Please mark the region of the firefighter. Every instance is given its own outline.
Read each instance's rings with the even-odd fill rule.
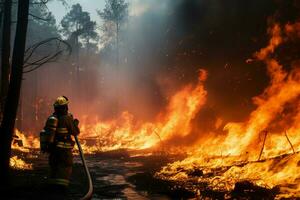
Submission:
[[[44,129],[41,133],[41,151],[49,153],[49,158],[50,172],[49,183],[56,188],[59,188],[65,190],[69,184],[72,171],[73,158],[72,151],[75,143],[71,136],[77,136],[80,132],[78,127],[79,121],[73,118],[72,114],[68,112],[68,98],[64,96],[59,96],[56,100],[54,104],[54,113],[50,116],[48,118]]]

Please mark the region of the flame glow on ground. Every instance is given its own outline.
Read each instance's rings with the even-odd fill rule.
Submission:
[[[220,191],[231,191],[237,182],[246,180],[256,185],[267,188],[280,187],[280,193],[276,198],[287,197],[300,197],[300,166],[299,162],[300,138],[298,131],[300,127],[300,66],[296,62],[291,64],[291,70],[287,71],[281,66],[279,61],[272,57],[275,49],[292,38],[300,36],[300,23],[283,25],[275,24],[268,31],[270,37],[269,44],[254,54],[254,61],[266,63],[270,84],[261,95],[253,98],[253,102],[257,106],[245,122],[235,122],[227,123],[224,127],[225,134],[209,133],[205,134],[195,142],[195,145],[180,150],[189,153],[187,158],[164,167],[161,171],[156,173],[156,177],[167,180],[186,181],[192,178],[189,174],[196,169],[201,170],[203,175],[194,180],[195,184],[207,183],[209,188]],[[180,138],[191,134],[192,128],[192,121],[205,104],[207,93],[204,86],[208,73],[204,70],[199,70],[198,84],[189,84],[182,88],[171,98],[165,110],[158,114],[155,122],[144,122],[138,121],[129,112],[124,112],[116,119],[109,121],[88,121],[81,117],[81,133],[80,137],[85,153],[93,153],[123,148],[130,149],[144,149],[164,145],[164,142],[176,137]],[[36,147],[37,142],[35,138],[30,139],[19,137],[26,141],[24,146]],[[96,141],[94,145],[87,145],[86,141],[90,138]],[[223,120],[219,119],[216,123],[220,125]],[[22,152],[27,150],[21,148]],[[195,190],[199,189],[195,185]]]

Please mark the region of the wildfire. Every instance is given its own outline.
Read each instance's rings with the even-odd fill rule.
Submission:
[[[24,133],[20,132],[19,130],[15,129],[15,133],[12,144],[12,149],[16,149],[23,152],[29,152],[31,148],[32,149],[38,149],[39,147],[39,139],[32,134],[28,135],[25,136]]]
[[[203,133],[203,138],[197,138],[193,145],[184,149],[189,155],[186,159],[172,163],[164,167],[160,172],[156,173],[156,178],[178,181],[186,181],[192,179],[195,184],[195,192],[199,190],[198,186],[204,183],[211,189],[221,191],[232,191],[238,182],[248,181],[260,187],[269,188],[279,187],[280,191],[276,198],[300,197],[300,166],[299,162],[300,156],[300,136],[297,132],[300,128],[300,66],[294,63],[289,71],[285,70],[278,60],[273,58],[273,54],[279,46],[294,37],[300,37],[300,25],[297,23],[284,26],[275,23],[268,31],[270,37],[269,44],[254,54],[252,59],[248,59],[249,62],[254,60],[265,63],[270,80],[269,86],[258,96],[253,98],[256,109],[250,113],[248,119],[243,122],[230,122],[223,127],[225,134],[211,133]],[[206,103],[207,92],[204,85],[208,73],[204,70],[200,70],[197,84],[189,84],[183,87],[171,97],[165,110],[159,113],[153,122],[143,122],[136,119],[128,112],[123,112],[118,118],[108,121],[91,120],[86,117],[81,118],[81,131],[80,138],[84,152],[90,154],[102,151],[121,149],[142,149],[162,147],[174,138],[183,138],[193,133],[192,122]],[[13,147],[23,151],[30,151],[26,148],[38,148],[38,140],[32,136],[26,137],[17,130],[16,134],[23,143],[23,148],[13,143]],[[13,157],[11,161],[13,167],[28,169],[32,167],[25,163],[17,157]],[[215,123],[215,127],[220,127],[224,124],[222,119],[218,118]],[[191,175],[195,171],[199,172],[197,176]]]
[[[248,181],[256,185],[267,188],[273,188],[280,185],[280,192],[275,198],[300,197],[300,193],[299,176],[300,172],[299,163],[299,153],[291,154],[299,151],[300,138],[298,133],[300,116],[299,108],[300,84],[300,68],[295,64],[290,72],[284,70],[277,60],[272,58],[272,54],[278,46],[288,39],[290,35],[295,33],[299,35],[299,24],[294,25],[290,24],[283,29],[279,24],[275,24],[269,31],[271,38],[267,47],[263,48],[253,55],[257,60],[266,63],[269,76],[270,76],[270,85],[265,89],[261,95],[252,99],[257,107],[250,115],[247,121],[238,123],[234,122],[225,125],[224,130],[228,133],[224,136],[216,136],[213,138],[208,138],[199,145],[198,151],[194,152],[190,152],[191,155],[183,161],[173,163],[163,168],[156,176],[160,178],[169,180],[186,181],[191,179],[190,173],[196,170],[202,171],[195,183],[195,185],[202,185],[199,183],[204,183],[208,184],[208,188],[219,191],[229,191],[233,190],[237,182]]]
[[[92,146],[83,145],[86,152],[105,151],[123,148],[132,149],[144,149],[153,147],[173,137],[184,136],[191,132],[191,121],[206,102],[206,92],[202,83],[206,80],[207,74],[206,70],[200,70],[198,83],[196,85],[190,84],[183,88],[172,97],[166,109],[166,112],[159,113],[155,122],[139,122],[134,119],[133,115],[127,112],[123,112],[122,114],[118,119],[107,122],[99,122],[91,123],[83,122],[83,125],[80,127],[82,132],[80,136],[82,140],[89,138],[94,138],[96,144]]]
[[[39,139],[36,137],[32,135],[25,136],[23,133],[16,129],[15,128],[15,132],[12,143],[12,149],[25,153],[31,153],[32,150],[35,149],[39,148]],[[10,158],[10,166],[15,169],[30,170],[32,170],[32,164],[30,164],[26,163],[23,159],[15,155]]]
[[[17,156],[14,156],[10,158],[10,166],[15,169],[30,170],[34,169],[32,168],[32,164],[29,164],[27,163],[23,160]]]

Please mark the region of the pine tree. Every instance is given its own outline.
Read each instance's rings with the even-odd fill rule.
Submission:
[[[100,17],[104,20],[104,24],[102,28],[103,32],[104,32],[105,40],[104,42],[109,44],[111,40],[115,40],[116,48],[116,57],[117,67],[119,64],[119,59],[120,31],[124,23],[128,16],[128,8],[129,4],[123,0],[106,0],[106,4],[104,10],[102,11],[98,10],[97,12]]]

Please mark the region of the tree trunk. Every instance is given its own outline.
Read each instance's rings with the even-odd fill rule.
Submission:
[[[75,39],[76,43],[76,56],[75,54],[76,58],[75,57],[76,61],[76,65],[77,69],[76,67],[77,73],[77,83],[79,83],[80,79],[79,73],[80,73],[79,57],[79,47],[80,49],[79,44],[79,36],[80,35],[76,34],[76,41]]]
[[[1,5],[0,6],[0,30],[4,31],[3,30],[3,22],[4,8],[4,1],[0,0]],[[0,45],[2,48],[2,38],[0,38]]]
[[[34,115],[33,118],[32,123],[36,124],[37,123],[39,119],[38,118],[38,70],[35,70],[33,73],[33,79],[34,83],[33,90],[33,107],[34,105],[33,110]]]
[[[23,128],[23,94],[22,89],[21,87],[20,95],[19,104],[17,114],[17,118],[15,127],[19,130],[21,130],[22,132]]]
[[[119,72],[119,23],[117,20],[116,25],[116,67],[115,76],[117,85],[116,86],[116,102],[114,114],[116,118],[117,117],[119,108],[120,96],[120,92],[119,87],[120,89]]]
[[[0,30],[3,30],[3,23],[4,9],[4,4],[3,4],[4,2],[0,0],[1,5],[0,6]],[[0,31],[0,38],[2,39],[3,31]],[[0,45],[2,48],[2,41],[1,39],[0,41]],[[3,62],[1,61],[2,59],[2,55],[0,58],[0,62]]]
[[[86,58],[87,56],[87,59],[90,54],[90,36],[87,37],[86,46]]]
[[[117,28],[116,32],[116,36],[117,42],[116,40],[117,44],[116,55],[116,59],[117,69],[119,66],[119,22],[117,22],[116,25],[116,30]]]
[[[9,61],[10,57],[10,50],[11,30],[11,16],[12,0],[5,0],[4,5],[4,17],[3,26],[2,41],[1,70],[1,79],[0,98],[1,96],[0,103],[0,108],[2,114],[3,110],[8,88],[9,81],[10,65]]]
[[[21,85],[22,81],[23,67],[24,59],[24,55],[26,40],[28,20],[29,0],[18,0],[18,16],[14,46],[12,60],[12,69],[8,91],[7,99],[5,103],[4,111],[3,116],[3,120],[1,125],[0,138],[0,177],[2,189],[8,185],[9,179],[9,163],[11,151],[11,142],[14,129],[15,122],[17,111],[20,94]]]

